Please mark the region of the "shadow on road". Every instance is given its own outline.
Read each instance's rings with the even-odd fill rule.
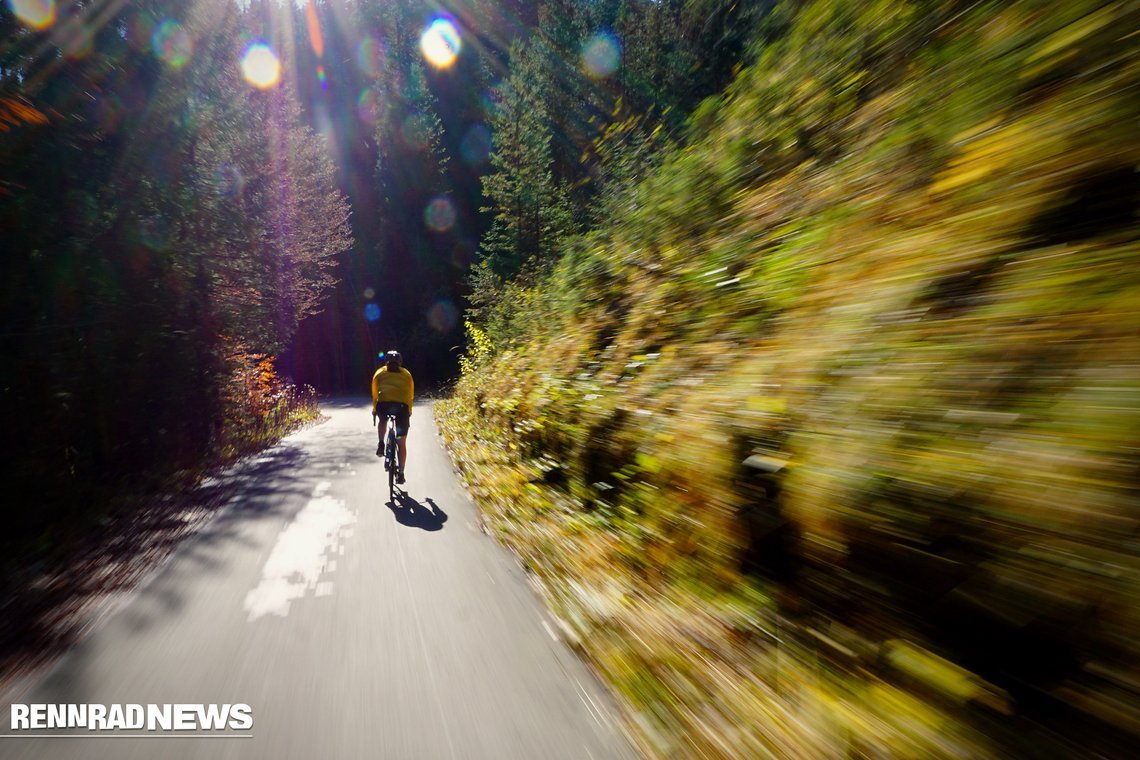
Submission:
[[[396,519],[400,524],[429,531],[439,531],[449,517],[432,498],[425,498],[426,505],[411,497],[407,492],[398,491],[395,500],[388,500],[385,505],[392,511]]]
[[[351,470],[372,460],[366,421],[357,429],[315,427],[305,433],[305,438],[291,438],[183,490],[156,494],[132,509],[110,514],[105,525],[94,528],[70,558],[57,567],[34,569],[0,579],[0,695],[15,678],[37,669],[77,645],[108,597],[129,593],[179,548],[186,563],[179,572],[209,573],[224,579],[231,572],[234,547],[248,547],[247,524],[265,519],[280,519],[307,503],[317,482]],[[131,631],[141,633],[154,623],[182,609],[184,600],[174,583],[148,584],[139,590],[134,603],[119,614]],[[51,691],[58,684],[50,677],[45,684],[60,702],[83,701],[85,690],[78,681],[84,659],[78,656],[65,676],[72,680]],[[367,421],[365,400],[361,419]]]

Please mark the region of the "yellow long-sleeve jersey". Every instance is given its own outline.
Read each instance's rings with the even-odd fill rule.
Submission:
[[[398,370],[392,372],[385,366],[375,372],[372,379],[371,386],[373,405],[380,401],[399,402],[411,407],[414,396],[414,383],[411,373],[402,367]]]

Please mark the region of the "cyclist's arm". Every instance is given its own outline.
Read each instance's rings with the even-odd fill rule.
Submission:
[[[414,380],[409,372],[409,397],[410,401],[414,401]],[[413,404],[409,402],[409,417],[412,412]]]

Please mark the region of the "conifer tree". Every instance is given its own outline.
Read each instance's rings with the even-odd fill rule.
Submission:
[[[549,259],[557,252],[559,243],[574,229],[564,187],[553,173],[551,120],[547,112],[551,83],[540,57],[532,46],[517,41],[512,47],[510,77],[495,90],[495,105],[491,120],[494,149],[491,155],[492,172],[483,178],[483,192],[494,221],[482,244],[482,255],[492,270],[501,277],[517,273],[530,259]]]

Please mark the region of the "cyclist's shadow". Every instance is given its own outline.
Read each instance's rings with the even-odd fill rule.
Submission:
[[[405,491],[397,490],[395,498],[387,501],[385,505],[392,511],[397,521],[403,525],[422,529],[428,531],[439,531],[449,517],[432,498],[425,498],[426,505],[414,499]]]

